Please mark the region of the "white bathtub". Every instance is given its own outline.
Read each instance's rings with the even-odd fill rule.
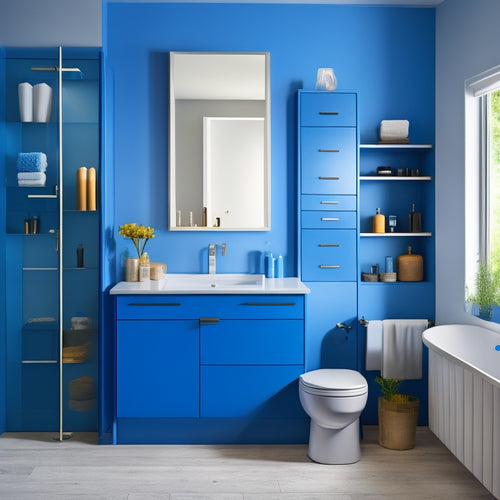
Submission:
[[[484,485],[495,497],[500,499],[500,334],[481,327],[469,325],[442,325],[426,330],[423,335],[423,341],[429,349],[429,426],[432,431],[454,454]]]

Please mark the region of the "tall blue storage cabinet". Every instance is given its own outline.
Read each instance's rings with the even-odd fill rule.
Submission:
[[[298,92],[299,180],[299,277],[312,290],[307,302],[306,321],[306,371],[322,368],[357,368],[357,197],[358,171],[357,162],[358,140],[357,117],[357,95],[353,93],[302,91]]]
[[[6,49],[4,62],[5,111],[2,115],[2,163],[5,173],[3,218],[5,222],[5,275],[6,298],[5,327],[5,431],[59,431],[60,440],[66,431],[97,431],[99,283],[100,225],[99,200],[100,152],[100,55],[97,49],[54,48],[41,49]],[[26,82],[33,86],[43,83],[50,87],[52,94],[49,116],[41,117],[34,111],[32,121],[21,120],[17,85]],[[41,153],[47,157],[46,180],[41,186],[23,185],[18,181],[18,153]],[[80,167],[96,168],[96,210],[77,210],[77,171]],[[41,102],[33,92],[33,109],[37,110]],[[83,260],[79,260],[77,253],[83,254]]]

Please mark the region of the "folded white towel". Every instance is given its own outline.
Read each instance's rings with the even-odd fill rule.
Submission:
[[[36,180],[45,179],[46,175],[45,173],[41,172],[19,172],[17,175],[18,180]]]
[[[46,174],[42,173],[38,173],[41,177],[37,179],[19,179],[18,177],[18,186],[25,187],[41,187],[45,186],[46,180]]]
[[[380,139],[385,141],[393,139],[404,139],[408,137],[409,131],[409,120],[383,120],[380,124]]]
[[[366,370],[381,370],[382,362],[382,344],[383,322],[378,320],[370,320],[367,327],[366,348]]]
[[[422,332],[428,328],[428,320],[383,320],[383,327],[382,368],[381,373],[383,378],[408,379],[422,379]]]

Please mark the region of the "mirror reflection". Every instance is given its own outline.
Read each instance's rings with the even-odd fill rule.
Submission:
[[[213,53],[171,52],[170,58],[169,195],[169,230],[270,230],[270,217],[269,116],[270,112],[269,91],[269,53]]]

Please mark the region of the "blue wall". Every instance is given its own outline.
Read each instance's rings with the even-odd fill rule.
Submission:
[[[361,142],[374,142],[377,137],[377,126],[382,119],[409,118],[411,142],[434,143],[435,27],[435,9],[328,5],[254,4],[121,4],[109,3],[104,39],[104,52],[114,74],[114,123],[115,229],[118,280],[122,275],[122,259],[134,246],[117,234],[117,225],[133,221],[154,226],[158,236],[147,245],[151,260],[167,262],[169,272],[207,272],[207,244],[226,241],[228,245],[227,256],[218,260],[218,272],[256,272],[249,254],[268,248],[286,256],[286,275],[296,275],[296,143],[296,92],[299,88],[314,89],[317,67],[333,67],[338,80],[338,90],[359,91]],[[179,233],[167,231],[167,207],[169,51],[196,51],[269,51],[271,55],[271,120],[272,228],[270,232]]]

